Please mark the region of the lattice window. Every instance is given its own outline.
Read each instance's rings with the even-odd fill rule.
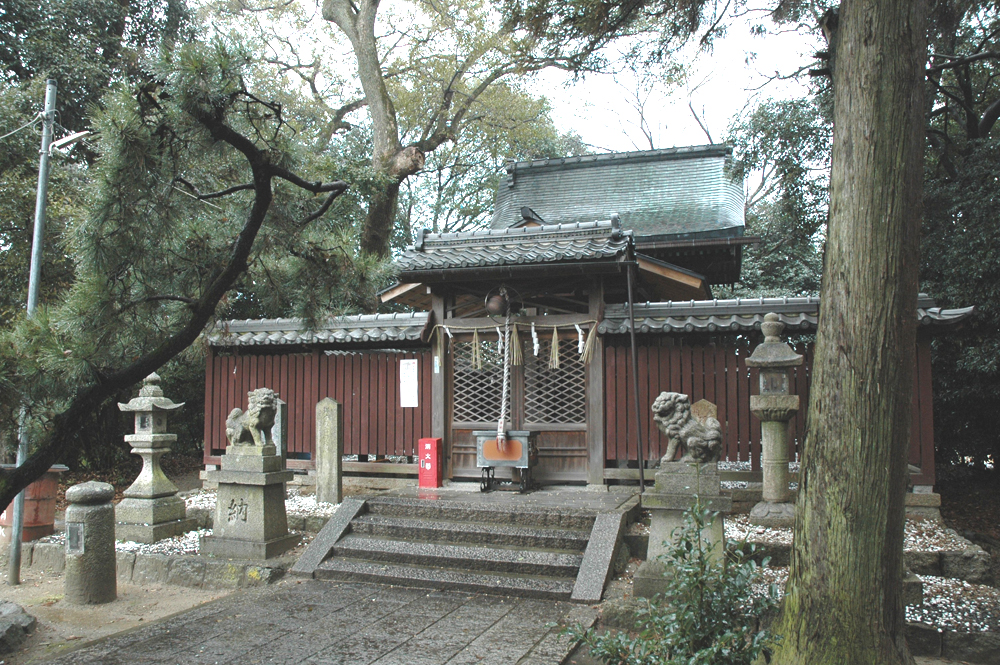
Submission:
[[[584,424],[586,419],[586,400],[585,367],[579,356],[576,339],[559,340],[559,367],[549,368],[549,358],[551,351],[551,339],[541,339],[538,357],[532,354],[530,340],[525,348],[524,360],[525,390],[525,422],[531,424]]]
[[[502,392],[503,369],[497,341],[481,341],[482,369],[476,369],[473,364],[473,346],[471,342],[452,342],[451,347],[454,375],[453,392],[454,390],[453,418],[454,422],[473,423],[490,423],[495,424],[499,417]]]

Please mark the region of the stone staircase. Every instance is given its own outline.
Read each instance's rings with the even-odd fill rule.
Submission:
[[[456,500],[427,500],[403,497],[385,496],[362,500],[348,498],[298,561],[292,572],[321,579],[370,582],[524,597],[597,602],[610,575],[616,551],[624,531],[625,511],[601,513],[578,509],[531,506],[494,505]]]

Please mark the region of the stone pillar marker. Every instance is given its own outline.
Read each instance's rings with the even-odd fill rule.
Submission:
[[[121,540],[149,543],[176,536],[196,528],[195,520],[187,519],[185,502],[177,494],[177,488],[164,474],[160,465],[160,457],[171,450],[170,446],[178,437],[167,432],[168,415],[181,409],[184,403],[176,404],[164,396],[159,384],[160,378],[155,372],[145,378],[139,395],[127,404],[118,403],[120,411],[135,413],[135,433],[124,437],[132,446],[132,452],[143,459],[143,467],[135,481],[124,493],[124,498],[115,509],[116,525],[116,537]]]
[[[298,543],[300,536],[288,533],[285,505],[285,483],[293,479],[293,472],[285,470],[281,456],[273,442],[272,431],[276,415],[276,395],[271,389],[261,388],[248,393],[248,410],[244,412],[238,408],[233,409],[226,421],[227,437],[230,443],[221,459],[221,470],[206,472],[206,479],[218,483],[216,510],[212,535],[201,538],[201,552],[221,557],[262,560],[280,555]]]
[[[751,523],[762,526],[792,526],[794,522],[794,506],[790,501],[788,462],[789,421],[800,408],[800,396],[790,394],[789,379],[791,368],[802,364],[803,356],[796,353],[780,336],[785,326],[776,313],[767,313],[761,326],[765,339],[746,360],[747,366],[760,368],[760,394],[750,396],[751,413],[762,421],[762,446],[763,500],[754,506],[750,515]]]
[[[671,571],[659,557],[667,552],[666,543],[673,542],[674,530],[684,526],[684,513],[699,501],[702,507],[721,513],[729,512],[733,505],[730,497],[722,495],[718,463],[722,448],[721,424],[712,414],[715,406],[703,400],[692,406],[687,395],[664,392],[654,401],[652,408],[658,428],[667,436],[669,443],[655,476],[655,484],[641,495],[642,506],[651,512],[651,520],[647,558],[635,573],[633,592],[636,597],[651,597],[665,590],[666,577]],[[714,557],[723,557],[725,541],[723,515],[719,515],[702,529],[700,538],[715,544]],[[678,449],[686,453],[680,460],[675,460]]]
[[[115,510],[111,502],[115,493],[112,484],[91,481],[71,486],[66,492],[66,499],[69,504],[65,518],[67,540],[64,577],[64,599],[72,604],[100,604],[114,601],[117,596],[115,537]]]
[[[342,462],[344,443],[343,405],[328,397],[320,401],[316,407],[316,468],[317,474],[316,497],[317,501],[335,504],[341,503],[343,498],[342,483]]]

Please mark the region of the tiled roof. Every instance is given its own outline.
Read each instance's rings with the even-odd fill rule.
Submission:
[[[542,265],[554,263],[603,260],[621,260],[626,256],[629,240],[628,235],[614,230],[610,221],[590,221],[581,223],[484,230],[460,233],[422,234],[415,245],[408,247],[396,261],[396,266],[402,274],[423,271],[525,265]]]
[[[787,331],[814,331],[817,325],[820,301],[818,297],[786,297],[656,303],[638,303],[634,305],[636,332],[693,332],[746,331],[759,329],[765,314],[775,312],[786,326]],[[944,325],[957,323],[970,315],[974,308],[944,309],[937,307],[933,299],[922,293],[918,299],[918,318],[922,325]],[[598,326],[599,333],[622,334],[629,332],[627,306],[617,304],[606,307],[604,320]]]
[[[499,184],[491,227],[504,228],[521,222],[521,206],[529,207],[547,223],[584,221],[607,217],[613,212],[619,213],[624,228],[635,232],[637,238],[694,234],[698,236],[740,236],[744,227],[744,193],[742,184],[731,179],[728,170],[731,149],[723,144],[638,152],[601,154],[559,159],[511,163],[507,167],[507,177]]]
[[[241,346],[320,344],[333,344],[390,341],[417,341],[427,322],[428,314],[424,312],[348,316],[333,318],[318,322],[315,329],[309,329],[302,319],[288,318],[282,319],[236,320],[221,323],[207,336],[210,344],[218,347]]]

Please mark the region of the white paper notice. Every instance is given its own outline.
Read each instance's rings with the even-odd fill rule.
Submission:
[[[409,407],[418,407],[418,396],[419,392],[418,373],[418,359],[402,359],[400,362],[400,368],[399,372],[400,380],[400,406],[404,408]]]

